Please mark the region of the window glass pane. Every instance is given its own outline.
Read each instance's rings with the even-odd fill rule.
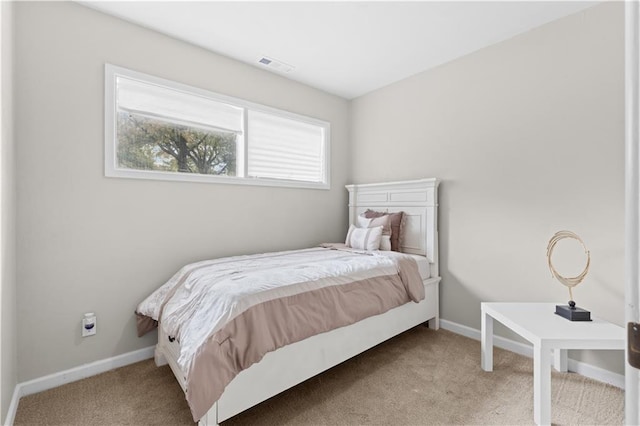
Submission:
[[[324,173],[324,135],[325,129],[321,126],[256,111],[248,111],[248,166],[247,175],[254,177],[261,177],[316,182],[323,182],[325,178]]]
[[[117,167],[130,169],[232,176],[236,176],[236,145],[237,133],[223,132],[218,130],[188,127],[123,111],[117,111]]]

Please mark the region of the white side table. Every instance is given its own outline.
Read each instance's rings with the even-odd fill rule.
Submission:
[[[481,321],[481,366],[484,371],[493,371],[493,319],[497,320],[533,344],[534,348],[534,421],[541,425],[548,425],[551,421],[551,351],[553,351],[555,368],[560,371],[567,371],[567,350],[576,349],[625,350],[625,332],[624,328],[596,318],[589,322],[573,322],[555,314],[555,303],[481,303],[482,316]]]

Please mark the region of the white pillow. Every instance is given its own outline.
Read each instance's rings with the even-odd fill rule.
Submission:
[[[357,217],[357,222],[356,226],[359,228],[368,228],[370,223],[371,223],[372,218],[371,220],[360,215],[358,216]]]
[[[357,218],[357,228],[367,228],[371,227],[382,226],[383,230],[381,238],[379,250],[384,251],[391,251],[391,237],[390,218],[388,215],[377,218],[366,218],[360,214]]]
[[[391,235],[382,235],[381,238],[379,250],[382,251],[391,251]]]
[[[370,251],[379,249],[382,233],[382,226],[367,228],[358,228],[353,225],[350,225],[346,238],[345,245],[352,248],[357,249]]]

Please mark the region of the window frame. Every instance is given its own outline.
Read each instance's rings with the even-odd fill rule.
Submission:
[[[330,123],[325,121],[232,97],[121,67],[105,63],[105,176],[107,177],[210,183],[316,189],[330,189]],[[237,148],[237,162],[243,161],[243,169],[245,176],[222,176],[191,173],[156,171],[121,168],[117,166],[117,115],[116,80],[118,76],[190,94],[229,104],[243,109],[243,130],[242,145]],[[324,144],[323,172],[324,180],[320,182],[246,176],[248,159],[248,110],[257,111],[288,119],[319,126],[323,128]]]

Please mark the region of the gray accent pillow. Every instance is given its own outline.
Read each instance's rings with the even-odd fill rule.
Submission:
[[[391,213],[385,212],[380,212],[368,209],[362,215],[367,219],[376,218],[387,215],[390,217],[391,233],[391,250],[400,252],[403,240],[404,232],[404,225],[405,215],[403,211]]]

